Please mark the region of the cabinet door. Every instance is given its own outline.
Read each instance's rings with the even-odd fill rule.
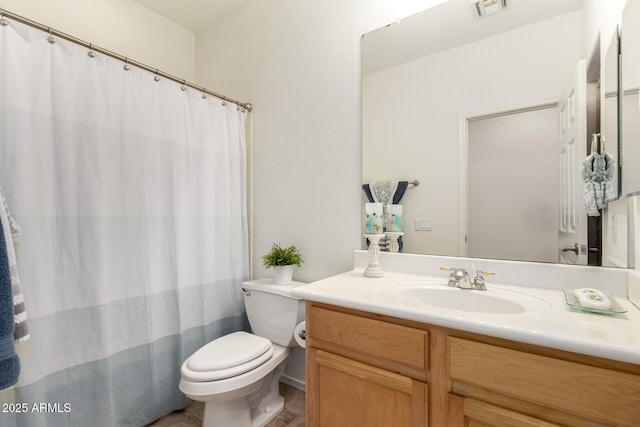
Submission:
[[[320,350],[308,347],[307,356],[307,426],[312,427],[352,427],[357,426],[378,427],[427,427],[427,385],[416,380]]]

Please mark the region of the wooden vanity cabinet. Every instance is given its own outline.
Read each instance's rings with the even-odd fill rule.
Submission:
[[[307,425],[311,427],[362,426],[503,427],[542,427],[565,426],[582,427],[609,426],[640,427],[640,365],[624,363],[428,325],[396,318],[311,302],[307,304],[307,368],[306,385]]]
[[[308,395],[306,425],[313,426],[352,427],[356,426],[403,427],[424,427],[428,425],[425,401],[427,390],[427,384],[395,373],[320,350],[311,349],[307,355],[309,365],[313,367],[307,373],[314,390],[313,396]]]
[[[428,357],[428,332],[398,324],[308,304],[307,313],[306,426],[311,427],[321,426],[342,427],[366,426],[371,427],[426,427],[428,423],[428,387],[425,381]]]

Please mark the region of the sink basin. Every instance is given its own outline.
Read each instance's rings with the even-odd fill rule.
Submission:
[[[520,314],[533,309],[549,308],[551,306],[541,299],[517,292],[493,288],[486,291],[468,290],[451,287],[444,285],[416,285],[399,289],[397,294],[404,299],[423,304],[448,309],[469,312],[499,314]]]

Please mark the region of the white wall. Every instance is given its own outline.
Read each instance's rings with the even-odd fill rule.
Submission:
[[[627,0],[583,0],[582,13],[582,41],[581,58],[589,58],[593,52],[597,49],[596,44],[599,38],[602,40],[600,52],[603,53],[603,48],[605,50],[619,20],[619,18]],[[629,0],[633,2],[638,0]]]
[[[404,197],[405,252],[450,255],[458,255],[458,145],[459,115],[496,109],[539,100],[558,99],[572,75],[580,50],[580,12],[573,12],[384,70],[363,77],[363,182],[419,179],[420,186],[407,192]],[[413,232],[416,217],[431,218],[432,232]]]
[[[395,20],[394,2],[382,0],[253,0],[248,5],[232,14],[207,31],[197,34],[197,78],[199,82],[253,103],[254,195],[254,277],[264,277],[272,274],[262,269],[260,258],[274,242],[296,245],[301,249],[305,263],[293,273],[296,280],[311,281],[349,270],[352,265],[352,251],[360,247],[361,160],[360,143],[360,42],[362,34]]]
[[[625,89],[636,88],[640,87],[640,0],[629,0],[624,10],[622,26],[623,65],[622,69],[624,86]]]
[[[195,78],[195,37],[193,33],[131,0],[28,0],[1,0],[0,7],[7,10],[78,38],[186,80],[192,82]]]
[[[294,244],[302,251],[305,263],[294,271],[294,279],[305,282],[313,281],[352,269],[353,250],[360,247],[361,162],[360,139],[360,112],[361,96],[360,45],[361,35],[394,21],[402,13],[394,8],[418,2],[395,2],[384,0],[252,0],[248,5],[225,18],[215,26],[198,34],[196,49],[198,82],[253,105],[253,253],[254,277],[265,277],[272,273],[263,269],[260,258],[275,241],[287,245]],[[294,386],[304,381],[304,352],[294,348],[289,357],[285,380]]]

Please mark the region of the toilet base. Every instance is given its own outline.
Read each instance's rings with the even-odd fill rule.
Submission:
[[[286,363],[285,357],[288,353],[288,349],[282,349],[277,352],[283,356],[277,366],[262,379],[241,390],[226,394],[227,397],[232,397],[232,399],[217,399],[211,396],[207,399],[197,399],[205,402],[203,422],[203,427],[263,427],[278,416],[284,408],[284,399],[279,392],[279,381],[284,371]]]
[[[277,396],[277,398],[269,405],[265,408],[261,410],[256,410],[252,411],[251,422],[251,427],[263,427],[278,416],[282,412],[284,408],[284,398],[281,396]]]
[[[218,427],[222,426],[229,427],[263,427],[278,416],[284,408],[284,397],[278,396],[272,402],[264,407],[250,410],[248,399],[240,399],[230,402],[206,402],[205,409],[203,427]]]

